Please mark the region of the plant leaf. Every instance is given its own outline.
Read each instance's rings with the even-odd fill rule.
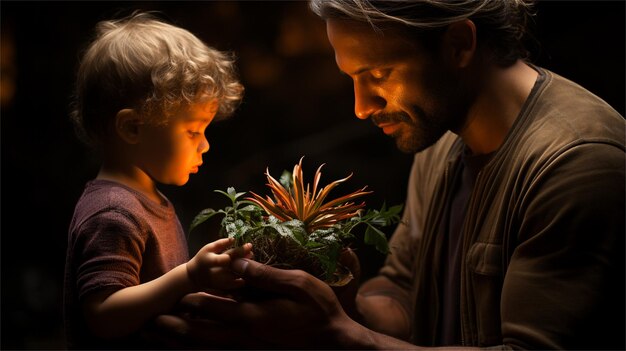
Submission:
[[[193,219],[189,228],[189,232],[190,232],[196,227],[210,218],[219,213],[224,213],[224,211],[220,210],[221,211],[216,211],[212,208],[208,208],[203,210]]]
[[[322,164],[316,171],[312,184],[303,182],[302,157],[291,173],[284,170],[278,181],[271,176],[266,168],[267,185],[271,191],[270,195],[263,197],[250,191],[248,197],[238,199],[246,193],[237,193],[234,187],[228,187],[226,191],[214,190],[231,199],[232,206],[225,206],[223,210],[204,209],[193,221],[190,231],[198,225],[218,213],[224,214],[220,231],[222,235],[235,238],[238,245],[248,242],[267,248],[262,253],[263,261],[287,267],[307,267],[322,279],[335,279],[339,253],[355,236],[350,232],[356,227],[362,224],[366,225],[364,238],[365,244],[372,245],[379,251],[385,254],[389,252],[386,235],[379,228],[399,221],[402,204],[388,208],[384,203],[380,210],[364,210],[365,202],[355,203],[355,199],[371,193],[364,187],[356,191],[325,202],[331,191],[340,184],[351,178],[353,174],[330,183],[325,187],[320,187]]]
[[[280,184],[285,188],[285,189],[290,190],[292,186],[291,181],[292,175],[290,171],[284,170],[281,175],[279,179]]]
[[[368,223],[367,222],[368,226],[365,232],[364,239],[365,244],[373,245],[380,252],[384,254],[390,253],[389,252],[388,242],[386,236],[382,231]]]
[[[282,225],[289,228],[294,237],[301,245],[305,245],[308,240],[308,236],[303,222],[299,220],[295,219],[285,222],[283,222]]]

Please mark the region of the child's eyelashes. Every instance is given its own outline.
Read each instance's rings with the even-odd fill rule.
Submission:
[[[190,137],[195,137],[199,136],[203,134],[202,132],[198,132],[189,130],[188,133]]]

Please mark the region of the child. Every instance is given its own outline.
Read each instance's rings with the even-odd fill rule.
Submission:
[[[213,119],[230,115],[240,100],[243,90],[236,78],[232,61],[224,54],[208,47],[188,31],[160,21],[145,12],[124,19],[98,23],[96,39],[88,47],[78,70],[76,93],[72,117],[81,136],[100,152],[103,161],[96,179],[88,182],[77,204],[69,231],[65,284],[65,320],[69,348],[140,348],[139,330],[153,317],[169,311],[186,293],[211,289],[233,289],[243,284],[227,268],[231,259],[250,256],[251,244],[229,250],[233,242],[223,238],[205,246],[189,261],[185,235],[171,203],[156,187],[156,183],[182,185],[188,181],[190,173],[196,173],[202,163],[202,154],[210,150],[204,132]]]

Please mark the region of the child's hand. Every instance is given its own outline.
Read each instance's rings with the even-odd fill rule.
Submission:
[[[244,284],[243,280],[232,273],[229,268],[231,261],[238,258],[251,258],[252,254],[252,244],[248,243],[240,247],[230,248],[235,240],[231,238],[227,238],[217,240],[202,247],[198,252],[186,265],[189,277],[198,290],[202,290],[211,288],[228,290],[240,287]]]

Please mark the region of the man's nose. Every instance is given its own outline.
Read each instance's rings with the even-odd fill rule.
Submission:
[[[356,83],[354,84],[355,106],[355,113],[358,119],[368,119],[371,115],[385,107],[386,101],[374,91],[372,89],[362,85]]]

